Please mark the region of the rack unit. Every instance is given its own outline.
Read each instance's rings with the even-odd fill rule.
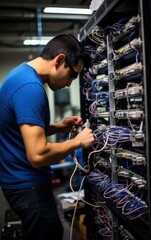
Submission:
[[[96,142],[92,149],[83,150],[84,164],[89,166],[90,171],[87,175],[85,186],[85,197],[88,202],[93,203],[96,207],[86,205],[88,210],[86,215],[87,237],[88,240],[120,240],[124,239],[131,240],[147,240],[151,239],[151,196],[150,192],[151,182],[151,168],[150,164],[151,152],[151,145],[150,141],[151,137],[150,129],[151,123],[150,97],[151,81],[151,48],[150,44],[151,40],[150,34],[151,24],[151,2],[140,0],[105,0],[80,31],[80,40],[91,57],[92,65],[89,69],[85,69],[80,77],[81,105],[81,114],[84,121],[89,120],[90,126],[93,130]]]

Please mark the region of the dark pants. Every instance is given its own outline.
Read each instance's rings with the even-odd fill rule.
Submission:
[[[30,188],[18,190],[13,190],[3,189],[4,194],[11,207],[14,211],[20,218],[22,222],[22,225],[24,233],[24,240],[53,240],[55,235],[55,240],[62,240],[63,234],[63,229],[57,210],[55,201],[53,196],[52,187],[52,183],[47,184],[42,184],[42,185]]]

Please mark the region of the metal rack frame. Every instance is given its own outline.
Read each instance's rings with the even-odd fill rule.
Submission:
[[[147,161],[147,195],[148,201],[147,199],[148,209],[148,225],[146,226],[143,222],[139,221],[133,222],[133,224],[126,219],[122,215],[115,207],[110,200],[106,200],[106,204],[111,211],[115,214],[115,218],[112,219],[116,224],[117,218],[126,225],[134,235],[137,239],[144,240],[149,240],[151,237],[151,193],[150,189],[151,185],[151,167],[150,163],[151,151],[151,141],[150,143],[151,133],[150,129],[151,123],[151,110],[150,106],[151,102],[150,96],[151,82],[151,48],[150,44],[151,40],[150,33],[149,29],[151,29],[151,2],[149,1],[138,0],[133,2],[138,3],[140,13],[141,17],[141,27],[142,45],[143,67],[143,72],[144,94],[145,116],[145,153]],[[80,41],[85,44],[86,39],[91,30],[98,24],[101,25],[105,25],[105,23],[118,7],[124,2],[129,5],[133,1],[127,0],[122,1],[120,0],[107,0],[103,2],[103,3],[87,22],[84,27],[80,29]],[[86,102],[81,93],[81,115],[85,121],[88,117],[88,102]],[[90,186],[100,200],[104,200],[93,186]],[[110,109],[114,109],[114,100],[110,94]],[[110,45],[110,39],[108,39],[108,52],[112,52],[112,48]],[[110,80],[110,89],[113,90],[115,85]],[[86,159],[88,154],[88,150],[84,150],[84,159]],[[111,64],[108,70],[109,73],[113,71],[112,65]],[[113,183],[116,179],[116,175],[114,173],[112,177]],[[113,229],[113,239],[117,239],[116,232],[115,235]],[[114,119],[110,119],[111,124],[114,124]],[[81,80],[81,90],[83,84]],[[116,158],[114,162],[116,165]],[[109,61],[109,55],[108,57],[108,63]],[[112,149],[112,150],[114,154],[114,149]],[[85,187],[88,187],[87,183]],[[114,168],[117,166],[113,166]],[[82,74],[81,77],[82,80]]]

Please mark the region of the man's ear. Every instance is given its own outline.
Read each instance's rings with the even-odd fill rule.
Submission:
[[[62,54],[57,55],[56,60],[56,65],[55,63],[56,67],[58,67],[64,62],[66,57],[65,54],[61,53]]]

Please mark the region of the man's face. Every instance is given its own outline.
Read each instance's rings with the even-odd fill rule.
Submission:
[[[56,73],[53,77],[53,80],[51,77],[47,82],[50,88],[54,91],[67,87],[70,87],[71,84],[74,79],[76,79],[82,70],[84,66],[83,61],[80,59],[75,67],[71,66],[70,63],[66,62],[66,60],[64,60],[60,66],[57,69]]]

